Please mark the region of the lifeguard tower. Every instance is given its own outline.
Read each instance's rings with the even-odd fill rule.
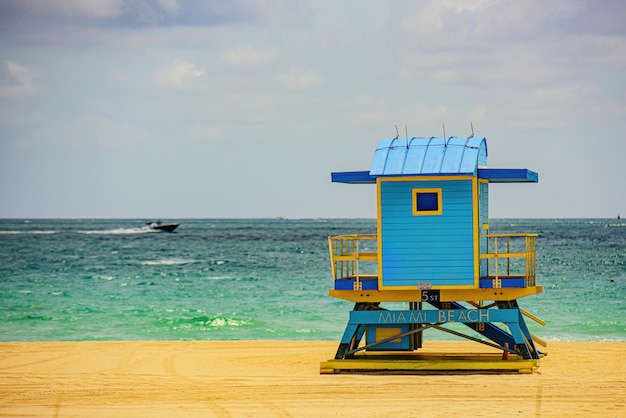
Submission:
[[[333,183],[375,184],[377,196],[377,234],[355,234],[329,237],[330,258],[334,285],[329,292],[330,296],[355,303],[334,359],[321,363],[321,373],[335,373],[351,371],[490,370],[534,372],[542,355],[534,343],[545,345],[543,341],[529,332],[524,316],[545,325],[542,321],[519,307],[517,299],[543,292],[535,280],[536,234],[498,234],[489,232],[489,184],[496,183],[538,182],[538,174],[527,169],[505,169],[487,168],[487,143],[485,138],[433,138],[422,138],[382,140],[378,145],[369,171],[331,173]],[[451,354],[420,356],[426,334],[435,329],[496,348],[495,354]],[[451,328],[467,329],[451,323],[460,323],[471,329],[466,333]]]

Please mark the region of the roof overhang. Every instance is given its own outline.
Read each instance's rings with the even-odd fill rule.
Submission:
[[[332,182],[344,183],[355,184],[374,184],[376,181],[376,177],[371,176],[368,171],[352,171],[350,172],[331,172],[331,178]]]
[[[491,183],[538,183],[538,173],[527,169],[509,169],[487,168],[478,168],[478,178],[487,180]],[[355,184],[375,184],[378,177],[414,177],[417,175],[405,176],[372,176],[369,171],[352,171],[348,172],[331,172],[331,182]],[[419,175],[419,177],[428,177],[433,175]],[[473,175],[470,173],[466,173],[462,175]],[[460,175],[460,173],[454,173],[453,175]]]
[[[527,169],[511,169],[489,168],[478,168],[478,177],[481,179],[485,179],[492,183],[538,183],[538,173]]]

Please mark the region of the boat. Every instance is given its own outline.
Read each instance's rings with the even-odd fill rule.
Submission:
[[[181,224],[175,223],[171,223],[165,224],[160,221],[155,221],[151,222],[146,223],[150,229],[160,231],[168,232],[172,232]]]

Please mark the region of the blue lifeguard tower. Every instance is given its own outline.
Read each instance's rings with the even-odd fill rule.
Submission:
[[[439,138],[383,139],[378,145],[369,171],[331,173],[333,182],[356,184],[375,184],[377,197],[377,234],[356,234],[328,237],[334,286],[329,292],[330,296],[355,303],[334,360],[321,363],[321,373],[334,373],[355,370],[498,370],[535,371],[541,354],[534,343],[546,344],[530,333],[523,317],[544,323],[518,306],[517,299],[543,292],[535,280],[536,234],[490,234],[488,212],[490,183],[538,182],[538,174],[527,169],[503,169],[487,168],[487,143],[485,138]],[[502,350],[502,355],[496,358],[484,355],[456,357],[452,355],[419,357],[419,349],[423,347],[424,335],[432,329],[443,331]],[[462,323],[474,331],[469,335],[446,327],[451,323]]]

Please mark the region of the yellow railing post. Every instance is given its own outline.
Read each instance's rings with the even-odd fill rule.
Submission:
[[[335,245],[333,244],[334,240],[329,235],[328,239],[329,251],[331,264],[331,268],[333,279],[334,281],[337,278],[336,265],[334,261],[335,259],[334,255],[335,251]]]
[[[497,284],[499,284],[499,269],[498,248],[498,238],[496,235],[494,238],[494,251],[495,259],[494,257],[495,263],[495,279]],[[495,284],[494,287],[496,287]],[[496,286],[499,287],[501,286]]]
[[[509,236],[506,237],[507,249],[506,253],[510,253],[510,241],[511,237]],[[510,276],[510,258],[507,258],[507,276]]]

